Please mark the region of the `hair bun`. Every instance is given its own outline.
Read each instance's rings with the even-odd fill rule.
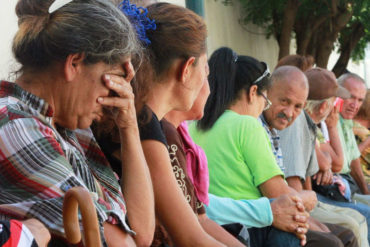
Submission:
[[[15,11],[17,16],[21,19],[28,16],[43,16],[48,15],[48,9],[51,4],[52,0],[19,0],[16,6]]]

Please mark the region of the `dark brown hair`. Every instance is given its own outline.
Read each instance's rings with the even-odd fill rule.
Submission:
[[[357,114],[355,118],[358,119],[370,119],[370,89],[367,89],[367,91],[365,99]]]
[[[146,96],[152,84],[160,82],[162,78],[166,76],[168,71],[175,60],[180,58],[186,60],[191,57],[198,58],[206,52],[206,45],[207,31],[205,23],[203,19],[192,11],[186,8],[177,5],[166,3],[155,3],[148,6],[148,17],[156,22],[156,30],[147,30],[147,36],[151,42],[146,49],[142,64],[136,75],[135,85],[137,98],[136,103],[139,111],[146,100]]]
[[[278,63],[275,68],[276,69],[279,67],[286,65],[294,66],[299,68],[300,70],[304,72],[312,67],[315,63],[314,59],[312,56],[308,55],[309,56],[295,55],[287,55],[279,60]]]

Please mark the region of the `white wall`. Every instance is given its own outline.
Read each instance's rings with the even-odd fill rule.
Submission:
[[[251,25],[244,26],[239,24],[240,14],[241,9],[238,1],[234,1],[233,6],[224,6],[220,0],[205,0],[205,18],[208,28],[208,51],[209,55],[216,49],[222,46],[228,46],[232,48],[239,54],[252,56],[267,63],[272,71],[277,61],[278,53],[278,43],[272,38],[267,40],[264,34],[264,29]],[[17,67],[15,61],[12,57],[11,48],[11,41],[17,29],[17,18],[14,11],[17,0],[0,0],[0,15],[2,19],[0,23],[0,35],[1,39],[0,46],[0,79],[8,79],[11,71],[15,71]],[[351,62],[348,67],[349,70],[365,78],[370,88],[370,47],[368,47],[367,53],[365,61],[356,64]],[[331,69],[334,65],[338,56],[335,52],[330,57],[328,68]],[[160,0],[162,1],[185,6],[185,0]],[[294,44],[292,41],[292,50],[294,50]]]
[[[233,6],[227,6],[223,5],[221,0],[216,1],[212,0],[205,0],[205,18],[208,29],[208,51],[210,56],[213,51],[222,46],[227,46],[231,48],[241,55],[248,55],[254,57],[259,60],[266,62],[272,70],[276,64],[278,55],[278,43],[273,39],[267,40],[263,29],[252,25],[247,25],[247,26],[239,24],[241,7],[239,1],[233,1]]]
[[[161,0],[158,2],[166,2],[179,5],[185,7],[186,5],[185,0]]]
[[[0,0],[0,14],[1,18],[0,27],[0,35],[1,39],[0,46],[0,79],[8,79],[10,71],[14,71],[16,68],[14,59],[12,57],[11,49],[11,45],[12,39],[17,29],[17,18],[14,11],[17,0]]]

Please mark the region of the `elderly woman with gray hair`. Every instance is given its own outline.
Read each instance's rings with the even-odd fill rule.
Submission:
[[[55,236],[64,237],[62,221],[62,206],[65,193],[72,187],[80,186],[86,189],[91,196],[97,212],[102,242],[105,246],[123,246],[150,245],[154,231],[154,204],[151,180],[140,143],[132,90],[130,82],[134,75],[131,59],[138,56],[141,50],[134,31],[127,18],[111,2],[104,0],[19,0],[16,7],[19,27],[13,42],[13,54],[22,67],[15,82],[0,81],[0,152],[1,156],[0,167],[0,214],[19,219],[35,218],[41,221]],[[118,129],[121,142],[122,170],[122,181],[121,186],[97,144],[89,128],[93,120],[99,120],[103,115],[103,111],[112,114]]]

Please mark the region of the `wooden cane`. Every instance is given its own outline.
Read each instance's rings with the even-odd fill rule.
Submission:
[[[78,209],[80,208],[82,218],[82,222],[84,233],[84,238],[85,240],[84,245],[87,247],[100,247],[101,243],[99,227],[96,210],[93,202],[88,191],[82,187],[73,187],[66,192],[63,204],[63,223],[67,240],[69,242],[73,244],[78,244],[81,240],[81,232],[79,224],[78,213]]]

